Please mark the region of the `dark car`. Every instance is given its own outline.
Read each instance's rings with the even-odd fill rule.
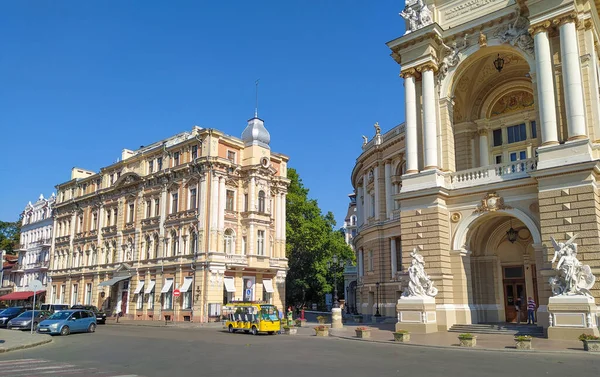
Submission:
[[[5,309],[0,312],[0,327],[7,327],[8,321],[18,316],[27,310],[31,310],[31,308],[23,307],[8,307],[10,308]]]
[[[42,321],[49,317],[52,313],[46,311],[36,310],[35,313],[35,318],[33,318],[34,311],[28,310],[16,317],[8,321],[7,328],[17,330],[28,330],[32,328],[32,317],[33,319],[33,329],[37,329],[38,324]]]
[[[97,323],[100,324],[105,324],[106,322],[106,314],[98,309],[96,306],[88,305],[75,305],[70,308],[73,309],[77,309],[90,311],[95,314]]]

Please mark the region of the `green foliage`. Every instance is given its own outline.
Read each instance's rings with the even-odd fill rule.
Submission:
[[[459,335],[458,338],[462,340],[470,340],[476,337],[473,334],[469,333],[463,333]]]
[[[404,330],[400,329],[402,330],[398,330],[393,333],[397,334],[409,334],[409,331],[408,330]]]
[[[515,336],[514,340],[518,342],[525,341],[531,341],[532,339],[532,337],[528,335],[522,335],[520,336]]]
[[[0,250],[6,250],[7,254],[15,254],[19,246],[20,238],[21,220],[14,222],[8,222],[0,221]]]
[[[327,263],[331,261],[334,254],[341,260],[354,260],[354,254],[351,248],[346,244],[342,233],[334,229],[336,224],[332,212],[323,215],[316,200],[308,198],[309,191],[303,184],[296,170],[290,167],[287,172],[290,183],[288,190],[286,208],[286,255],[288,259],[289,271],[287,276],[286,291],[287,305],[305,306],[309,303],[318,303],[322,306],[324,302],[324,294],[333,292],[333,274],[337,274],[338,292],[343,295],[343,266],[329,267]]]
[[[579,339],[580,341],[591,340],[600,340],[600,337],[589,334],[584,334],[586,333],[579,335]]]

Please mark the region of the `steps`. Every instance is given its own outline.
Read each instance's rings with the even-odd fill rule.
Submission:
[[[530,335],[536,337],[543,337],[544,333],[543,328],[535,325],[504,323],[499,323],[495,324],[455,324],[447,331],[452,332],[462,333],[485,334],[514,335]]]

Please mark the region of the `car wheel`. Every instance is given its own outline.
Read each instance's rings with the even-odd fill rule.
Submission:
[[[39,323],[35,322],[33,324],[33,329],[36,330],[37,330],[38,326],[38,324]]]
[[[92,323],[91,323],[88,328],[88,332],[92,333],[95,332],[96,328],[96,324]]]
[[[252,335],[257,335],[258,333],[257,327],[255,326],[253,326],[251,330]]]
[[[230,333],[234,333],[236,331],[231,324],[230,326],[229,324],[228,330]]]
[[[61,330],[60,334],[65,336],[70,334],[70,330],[68,326],[64,326]]]

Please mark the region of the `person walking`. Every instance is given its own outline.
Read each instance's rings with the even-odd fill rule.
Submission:
[[[535,316],[536,304],[533,298],[532,297],[528,297],[527,305],[528,313],[528,324],[534,324],[535,322]]]

